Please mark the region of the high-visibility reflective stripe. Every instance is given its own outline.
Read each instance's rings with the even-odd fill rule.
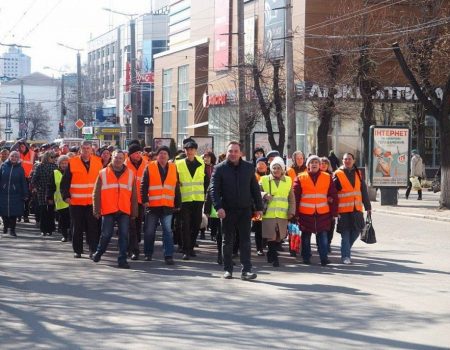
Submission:
[[[205,183],[201,182],[187,182],[185,183],[180,183],[180,186],[195,186],[202,185]]]
[[[273,197],[272,200],[272,202],[284,202],[288,203],[289,202],[287,198],[279,197]]]
[[[202,195],[205,193],[202,191],[190,191],[192,192],[187,192],[181,193],[182,195],[182,197],[193,195],[195,195],[199,194],[199,195],[201,194]]]
[[[171,189],[171,190],[175,189],[175,186],[169,185],[165,185],[159,186],[161,185],[156,185],[154,186],[149,186],[149,190],[153,190],[166,189]]]
[[[76,194],[72,193],[71,196],[71,198],[91,198],[92,196],[92,194]]]
[[[315,203],[305,203],[301,202],[300,205],[300,207],[315,208],[325,207],[329,205],[328,204],[327,202],[323,203],[313,204]]]
[[[362,195],[361,192],[356,191],[354,192],[349,192],[338,194],[338,197],[341,198],[356,196],[360,196]]]
[[[316,199],[317,198],[327,198],[327,195],[325,194],[302,194],[301,197],[303,199],[312,198]]]
[[[70,188],[93,188],[95,184],[93,183],[90,183],[86,184],[71,184]]]
[[[172,200],[176,197],[175,196],[163,195],[158,195],[154,196],[149,196],[149,201],[154,200],[152,201],[156,200],[160,200],[163,199]]]
[[[27,164],[31,164],[32,166],[33,162],[25,160],[22,160],[22,163]]]
[[[111,184],[103,185],[102,183],[102,190],[108,189],[121,188],[126,189],[131,191],[132,190],[132,186],[126,184],[122,184],[114,183],[115,184]]]
[[[266,213],[269,212],[283,211],[287,212],[288,210],[288,208],[280,207],[268,207],[267,211],[266,212]]]
[[[343,207],[351,207],[359,205],[362,205],[362,202],[358,201],[355,201],[353,202],[339,203],[338,207],[342,208]]]

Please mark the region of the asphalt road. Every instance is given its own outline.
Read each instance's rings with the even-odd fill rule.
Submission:
[[[97,265],[85,257],[74,260],[70,244],[59,242],[59,236],[41,238],[32,224],[19,224],[18,239],[3,235],[0,240],[0,349],[11,349],[254,349],[450,349],[450,265],[449,261],[450,227],[448,223],[374,213],[374,224],[379,242],[370,246],[358,241],[353,248],[353,265],[339,264],[339,234],[333,240],[332,266],[321,267],[315,250],[312,266],[302,265],[285,253],[281,259],[282,267],[276,269],[268,265],[263,257],[253,257],[258,279],[254,282],[241,282],[237,269],[233,280],[223,280],[221,267],[215,263],[214,245],[206,241],[201,246],[198,258],[185,262],[177,253],[175,266],[164,266],[159,245],[152,262],[130,261],[131,270],[116,269],[116,240]]]

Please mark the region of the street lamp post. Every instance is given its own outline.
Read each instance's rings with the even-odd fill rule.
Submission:
[[[66,113],[65,102],[65,80],[64,82],[65,75],[65,71],[52,68],[53,67],[45,66],[44,69],[48,69],[56,71],[60,73],[61,75],[61,91],[60,110],[60,114],[61,112],[60,118],[59,133],[61,138],[65,137],[64,136],[64,132],[65,126],[64,127]]]
[[[58,45],[72,50],[77,51],[77,104],[77,119],[80,119],[84,121],[84,119],[82,115],[82,110],[81,106],[82,102],[81,85],[81,60],[80,53],[81,49],[74,48],[61,43],[57,43]],[[82,130],[78,130],[78,136],[80,137],[82,136],[81,131]]]

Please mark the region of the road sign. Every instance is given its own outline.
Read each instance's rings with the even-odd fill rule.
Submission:
[[[83,127],[82,130],[82,134],[85,135],[93,134],[93,128],[92,126],[90,127]]]
[[[75,122],[75,126],[79,129],[82,129],[85,125],[84,121],[80,119],[79,119]]]
[[[130,104],[129,104],[125,106],[124,109],[126,112],[131,113],[132,112],[132,108]]]

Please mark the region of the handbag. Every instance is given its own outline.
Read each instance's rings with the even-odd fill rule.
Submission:
[[[366,220],[365,225],[361,233],[360,239],[367,244],[373,244],[377,242],[375,232],[372,221],[370,212],[366,215]]]
[[[411,184],[413,189],[417,191],[420,190],[422,190],[422,186],[420,181],[419,181],[418,177],[414,176],[411,176],[410,179]]]

